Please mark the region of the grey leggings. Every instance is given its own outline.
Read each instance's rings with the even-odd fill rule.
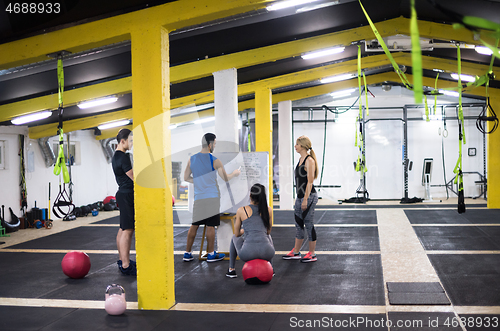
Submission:
[[[316,233],[313,222],[314,217],[315,207],[318,201],[318,197],[316,193],[311,193],[308,198],[307,203],[307,208],[304,212],[301,207],[304,198],[297,198],[295,204],[295,213],[296,239],[304,239],[304,227],[306,228],[308,235],[309,241],[316,241]]]
[[[272,239],[270,235],[267,235],[267,241],[265,238],[261,241],[255,241],[249,242],[244,240],[243,236],[237,237],[233,235],[230,246],[230,261],[229,268],[234,269],[237,256],[239,256],[241,260],[246,262],[255,259],[261,259],[270,261],[272,265],[272,258],[274,257],[275,251]]]

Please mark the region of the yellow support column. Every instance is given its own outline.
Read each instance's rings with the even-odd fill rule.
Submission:
[[[268,194],[269,206],[273,208],[273,149],[272,130],[273,132],[272,113],[272,91],[268,88],[260,88],[255,90],[255,121],[256,143],[256,152],[269,152],[269,187]]]
[[[494,133],[487,135],[487,208],[500,208],[500,174],[497,169],[500,169],[500,127]],[[490,103],[493,109],[496,110],[500,109],[500,92],[495,92],[497,93],[490,92]],[[491,122],[489,122],[488,129],[489,131],[491,128]]]
[[[160,26],[145,23],[133,28],[131,33],[133,114],[135,198],[136,239],[138,304],[140,309],[169,309],[175,304],[173,239],[173,215],[170,189],[171,177],[170,148],[170,132],[169,127],[170,117],[169,64],[169,40],[168,31]]]

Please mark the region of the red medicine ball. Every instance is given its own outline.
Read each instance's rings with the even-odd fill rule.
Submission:
[[[69,251],[64,257],[61,263],[62,269],[64,274],[70,278],[79,279],[85,277],[89,271],[91,266],[90,258],[86,253],[79,251]]]
[[[242,275],[246,283],[253,285],[264,284],[268,283],[272,280],[273,276],[273,270],[272,266],[269,261],[261,259],[255,259],[249,261],[245,263],[242,269]]]

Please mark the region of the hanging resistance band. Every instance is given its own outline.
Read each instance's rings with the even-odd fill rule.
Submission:
[[[53,171],[56,176],[61,176],[61,171],[64,183],[61,183],[61,177],[59,177],[59,192],[54,202],[53,211],[56,217],[63,218],[71,214],[75,207],[71,199],[66,191],[65,184],[70,183],[70,178],[65,159],[64,152],[63,118],[63,101],[64,79],[62,57],[60,54],[58,57],[57,73],[58,79],[58,94],[59,106],[58,110],[59,114],[59,123],[58,128],[59,142],[58,155]]]

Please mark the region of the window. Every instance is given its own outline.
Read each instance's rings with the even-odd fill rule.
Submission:
[[[5,169],[5,148],[6,142],[4,141],[0,141],[0,169]]]

